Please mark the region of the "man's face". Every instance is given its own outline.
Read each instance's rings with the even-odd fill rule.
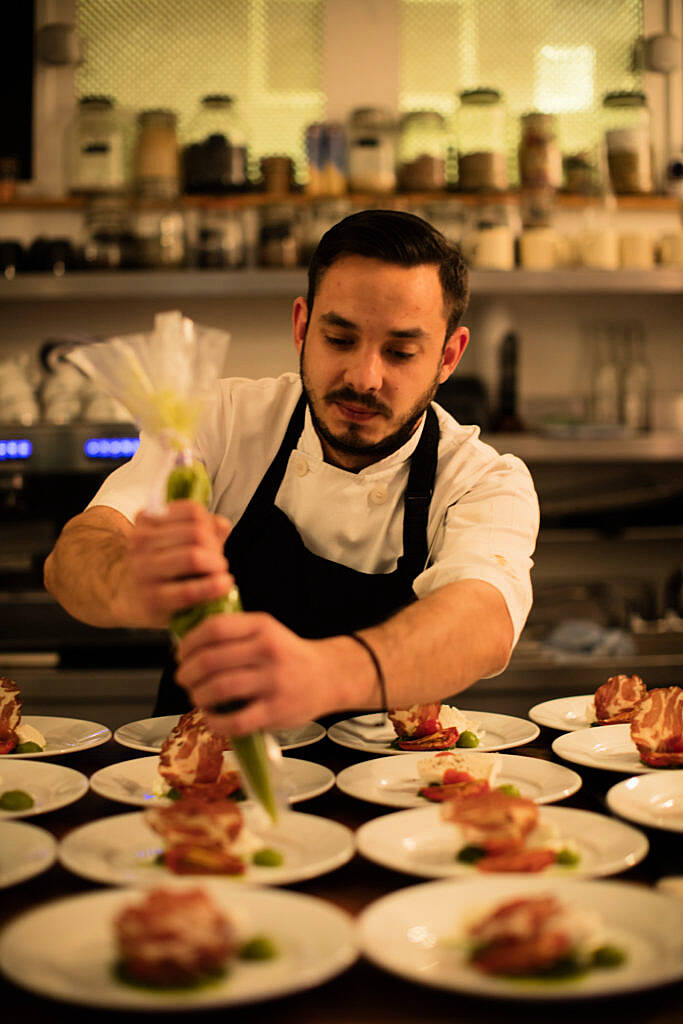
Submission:
[[[437,267],[429,264],[408,268],[360,256],[346,256],[337,261],[323,275],[309,316],[304,298],[297,299],[294,306],[294,334],[304,388],[326,460],[347,469],[356,471],[392,453],[412,435],[440,383],[450,375],[467,345],[468,329],[459,327],[445,342],[447,316]]]

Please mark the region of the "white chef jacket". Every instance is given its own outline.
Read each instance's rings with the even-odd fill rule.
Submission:
[[[461,425],[435,402],[440,431],[437,472],[428,521],[429,564],[412,585],[418,599],[447,583],[463,579],[485,580],[499,590],[507,603],[517,641],[532,605],[530,571],[539,522],[539,506],[530,473],[522,461],[511,454],[501,455],[479,439],[479,427]],[[277,494],[276,504],[295,526],[306,547],[316,555],[368,574],[393,572],[403,549],[403,499],[413,451],[418,444],[425,418],[409,440],[393,454],[355,473],[324,462],[322,447],[307,408],[304,427]],[[237,523],[276,453],[301,391],[299,374],[287,373],[275,379],[230,378],[216,382],[216,395],[197,435],[195,455],[202,460],[214,485],[210,509]],[[116,509],[132,522],[138,511],[149,506],[155,490],[163,486],[169,467],[168,458],[144,432],[137,452],[129,462],[110,473],[88,506],[105,505]]]

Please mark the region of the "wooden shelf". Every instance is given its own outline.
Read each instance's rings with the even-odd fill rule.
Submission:
[[[254,268],[239,270],[201,270],[197,269],[69,272],[60,277],[44,273],[21,273],[12,280],[0,280],[0,301],[100,300],[104,302],[123,298],[140,299],[185,296],[200,298],[233,298],[263,296],[292,298],[306,292],[306,271],[302,268],[287,270]],[[657,268],[648,271],[626,270],[603,271],[583,269],[548,271],[515,270],[509,271],[473,271],[471,275],[472,298],[483,296],[591,294],[683,294],[683,269]]]
[[[381,194],[363,193],[350,193],[340,196],[311,196],[304,192],[285,193],[281,194],[256,192],[221,196],[187,195],[180,196],[174,205],[183,209],[234,209],[272,205],[283,203],[308,206],[326,202],[347,201],[354,205],[397,207],[408,205],[421,205],[442,202],[460,203],[468,206],[492,203],[517,203],[520,197],[519,191],[512,190],[507,192],[462,193],[455,191]],[[89,200],[83,196],[69,196],[64,198],[17,195],[9,202],[0,202],[0,212],[40,210],[68,211],[85,209]],[[660,195],[625,195],[616,197],[619,209],[639,211],[677,211],[681,201],[676,196]],[[559,192],[555,196],[559,208],[578,209],[601,202],[598,198]],[[131,197],[129,202],[154,208],[169,207],[169,202],[138,201]]]

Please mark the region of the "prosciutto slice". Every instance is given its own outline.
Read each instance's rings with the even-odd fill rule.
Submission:
[[[234,926],[215,905],[208,894],[200,888],[181,889],[156,888],[147,892],[139,903],[126,906],[115,916],[114,925],[119,954],[127,974],[139,981],[158,986],[174,986],[191,983],[222,969],[237,947],[237,935]]]
[[[471,961],[483,971],[492,974],[524,974],[542,971],[554,965],[557,961],[571,952],[572,946],[571,934],[564,924],[561,904],[551,895],[540,895],[536,897],[516,899],[503,904],[470,929],[469,936],[476,948]]]
[[[677,686],[651,689],[638,705],[631,720],[630,733],[643,762],[653,767],[674,767],[683,765],[683,689]]]
[[[414,705],[407,709],[395,709],[387,712],[397,734],[399,749],[409,751],[447,750],[455,746],[460,735],[460,730],[454,726],[443,727],[440,720],[441,702]]]
[[[0,676],[0,754],[10,753],[16,747],[18,739],[15,731],[21,722],[22,701],[19,688],[9,677]]]
[[[243,819],[239,806],[230,799],[207,801],[197,796],[189,795],[171,805],[148,807],[145,812],[146,819],[151,828],[162,837],[165,845],[164,863],[172,870],[178,873],[242,873],[245,868],[244,860],[233,852],[232,845],[239,835],[243,827]]]
[[[539,812],[535,803],[527,798],[517,797],[495,790],[488,790],[478,794],[462,795],[441,804],[441,818],[460,826],[465,845],[474,845],[482,848],[489,854],[501,854],[521,849],[527,836],[537,824]]]
[[[228,749],[226,741],[208,728],[204,712],[200,709],[195,709],[182,716],[162,745],[160,753],[159,772],[169,786],[184,792],[196,786],[213,786],[229,772],[233,778],[229,779],[232,787],[227,786],[227,792],[233,791],[239,783],[239,773],[224,767],[223,750]]]
[[[645,685],[640,677],[636,675],[630,676],[619,674],[611,677],[597,689],[594,698],[597,721],[601,724],[614,724],[630,722],[637,705],[647,693]]]

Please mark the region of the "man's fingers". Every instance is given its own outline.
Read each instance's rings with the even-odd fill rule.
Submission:
[[[195,648],[190,657],[182,657],[179,649],[180,664],[176,672],[176,678],[181,685],[190,688],[210,678],[217,672],[230,672],[240,669],[259,667],[260,659],[251,638],[226,643],[208,644]]]
[[[191,656],[197,650],[206,645],[235,642],[257,637],[267,616],[263,613],[253,612],[244,612],[237,614],[227,613],[210,616],[187,634],[182,640],[177,649],[177,656],[179,661],[183,661]]]
[[[217,599],[228,593],[234,583],[231,576],[227,572],[176,582],[164,583],[143,587],[143,597],[156,614],[165,614],[169,618],[174,612],[188,608],[200,602]]]

